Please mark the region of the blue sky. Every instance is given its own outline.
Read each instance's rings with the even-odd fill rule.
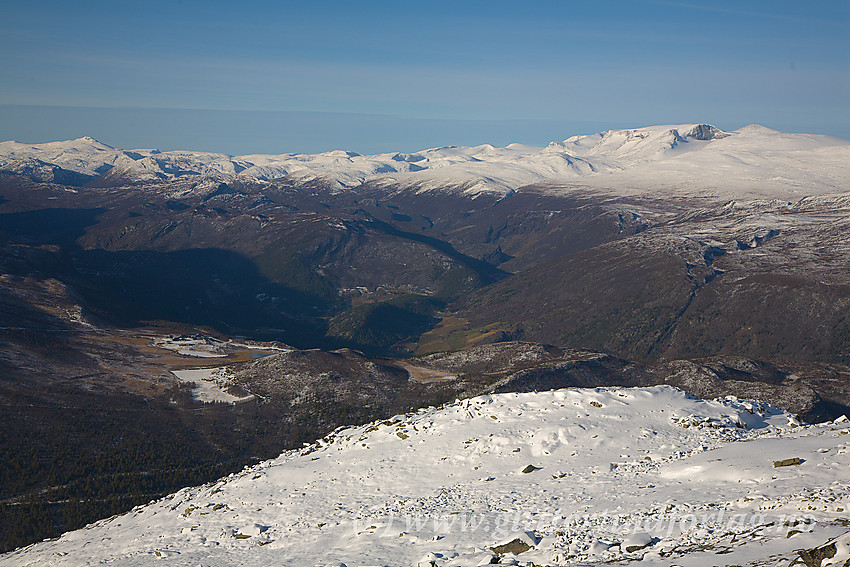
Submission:
[[[663,123],[709,122],[727,130],[757,122],[780,130],[830,134],[850,139],[850,3],[843,0],[803,2],[596,1],[482,2],[227,2],[182,0],[131,2],[7,0],[0,5],[0,139],[37,142],[90,135],[118,148],[150,147],[247,153],[313,152],[341,148],[367,153],[396,150],[410,151],[439,145],[520,142],[541,145],[579,133]]]

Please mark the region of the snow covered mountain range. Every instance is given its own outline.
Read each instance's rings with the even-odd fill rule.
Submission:
[[[850,393],[850,141],[750,126],[731,132],[694,124],[610,131],[538,146],[454,147],[366,156],[348,152],[236,156],[201,152],[116,149],[89,138],[37,145],[0,142],[0,377],[8,404],[0,404],[0,423],[6,424],[0,514],[0,550],[14,549],[155,499],[151,504],[0,557],[0,565],[144,565],[165,560],[177,565],[584,565],[644,563],[662,565],[789,565],[804,549],[821,558],[806,565],[850,567],[848,452]],[[89,463],[104,456],[103,474],[92,475]]]
[[[266,180],[284,177],[302,181],[319,179],[342,188],[369,182],[392,186],[445,187],[447,182],[461,184],[466,193],[495,192],[508,193],[524,185],[536,183],[571,183],[624,193],[662,190],[691,192],[695,190],[764,196],[767,183],[770,196],[779,198],[836,192],[848,189],[844,164],[850,162],[850,142],[839,138],[804,134],[785,134],[755,124],[727,133],[705,123],[608,131],[592,135],[576,136],[542,147],[513,144],[500,148],[487,144],[473,147],[448,146],[411,153],[390,153],[367,156],[340,150],[311,155],[299,154],[229,156],[216,153],[147,149],[119,150],[89,138],[32,145],[9,141],[0,143],[0,170],[35,173],[51,167],[80,176],[82,182],[96,177],[138,183],[201,175],[221,177]]]
[[[693,566],[716,565],[788,565],[798,549],[813,548],[837,536],[832,559],[822,565],[843,565],[848,558],[847,513],[850,502],[850,422],[845,418],[809,427],[776,407],[732,398],[702,401],[670,386],[640,389],[602,388],[482,396],[337,431],[316,442],[202,487],[186,489],[128,513],[0,557],[1,565],[150,565],[166,559],[170,565],[348,565],[432,566],[519,565],[596,565],[604,563]]]

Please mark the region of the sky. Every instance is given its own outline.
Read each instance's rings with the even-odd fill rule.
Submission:
[[[577,134],[657,124],[710,123],[728,131],[754,122],[783,131],[827,134],[850,139],[850,2],[836,1],[568,1],[368,1],[232,2],[181,0],[134,2],[7,0],[0,4],[0,139],[32,143],[91,136],[114,147],[205,150],[234,154],[304,152],[344,149],[365,153],[417,150],[435,146],[522,143],[541,145]]]

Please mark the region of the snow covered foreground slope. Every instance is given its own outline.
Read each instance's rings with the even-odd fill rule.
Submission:
[[[507,194],[527,184],[546,183],[571,184],[629,194],[658,190],[688,192],[709,190],[740,197],[744,195],[789,199],[814,194],[836,193],[849,190],[847,168],[850,159],[850,141],[825,136],[783,133],[759,126],[748,126],[728,133],[703,123],[609,131],[593,135],[577,136],[542,147],[513,144],[501,149],[488,144],[472,147],[443,146],[414,153],[390,153],[367,156],[340,150],[311,155],[299,154],[230,156],[225,154],[183,151],[119,150],[87,137],[74,140],[33,145],[14,142],[0,142],[0,171],[27,172],[48,165],[86,176],[106,175],[111,179],[126,182],[152,182],[192,175],[206,175],[264,180],[285,177],[297,182],[318,179],[343,189],[367,182],[426,190],[453,186],[470,194],[490,191]]]
[[[184,490],[131,512],[0,557],[0,565],[143,565],[156,564],[220,566],[313,565],[467,566],[487,564],[554,565],[594,564],[613,560],[658,565],[788,565],[798,549],[811,548],[846,533],[850,502],[850,422],[845,419],[815,426],[800,425],[792,416],[769,405],[730,399],[703,402],[669,386],[640,389],[603,388],[482,396],[354,428],[343,429],[300,451],[292,451],[209,485]],[[839,554],[847,547],[843,537],[838,543]],[[799,464],[775,467],[775,460]]]

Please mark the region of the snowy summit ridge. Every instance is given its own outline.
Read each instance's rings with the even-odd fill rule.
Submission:
[[[850,424],[846,418],[815,426],[802,425],[789,414],[769,405],[729,398],[704,402],[667,385],[650,388],[563,389],[546,392],[481,396],[357,427],[342,428],[315,443],[207,485],[185,490],[122,515],[0,557],[1,565],[147,565],[166,558],[174,565],[369,565],[462,567],[497,563],[504,565],[586,565],[607,562],[689,566],[713,565],[722,554],[722,564],[776,565],[797,556],[793,550],[815,546],[835,537],[842,551],[848,542],[841,520],[849,506]]]
[[[116,149],[86,136],[75,140],[32,145],[15,142],[0,142],[0,170],[19,173],[37,166],[57,167],[72,173],[92,177],[102,175],[131,182],[152,182],[197,175],[265,180],[284,177],[297,181],[320,180],[341,189],[369,182],[388,185],[411,186],[424,190],[456,185],[473,194],[485,191],[509,193],[529,184],[572,184],[621,191],[643,191],[661,188],[689,191],[752,192],[772,196],[801,193],[805,195],[841,192],[848,189],[846,164],[850,162],[850,141],[825,136],[781,133],[761,126],[748,126],[728,133],[708,124],[689,124],[608,131],[591,135],[576,136],[541,147],[513,144],[500,148],[487,144],[471,147],[446,146],[413,153],[387,153],[367,156],[340,150],[311,154],[250,155],[236,156],[207,152]]]

